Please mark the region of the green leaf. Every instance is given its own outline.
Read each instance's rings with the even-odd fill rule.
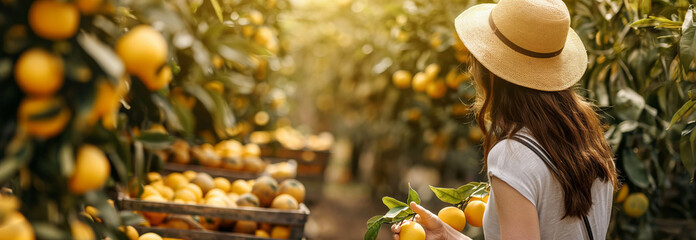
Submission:
[[[125,225],[136,225],[145,222],[145,219],[140,214],[136,213],[132,212],[134,211],[123,210],[118,213],[121,219],[122,224]]]
[[[620,119],[625,120],[637,120],[640,115],[645,107],[646,103],[644,98],[639,94],[632,89],[628,88],[620,89],[616,94],[615,101],[615,106],[614,106],[616,114]]]
[[[218,0],[210,0],[214,10],[218,18],[221,23],[223,22],[222,10],[221,8]]]
[[[643,18],[645,19],[641,19],[631,24],[630,26],[635,28],[648,27],[654,27],[658,25],[653,19],[647,18]]]
[[[75,159],[73,149],[70,141],[64,141],[64,144],[61,146],[60,151],[60,157],[59,157],[61,168],[61,173],[63,177],[68,177],[73,172],[74,164]]]
[[[680,121],[685,115],[688,112],[696,105],[696,100],[689,100],[678,110],[677,111],[672,118],[668,127],[668,129],[676,123]]]
[[[457,190],[462,197],[462,201],[463,200],[470,197],[473,192],[475,191],[479,184],[474,182],[472,182],[465,185],[459,187]]]
[[[168,127],[176,132],[180,132],[184,130],[182,123],[179,118],[175,111],[173,104],[166,98],[159,94],[152,94],[151,98],[152,98],[154,104],[159,107],[159,109],[163,111],[165,115],[165,119]]]
[[[690,7],[685,16],[685,18],[681,28],[681,37],[679,41],[679,58],[681,63],[684,70],[687,70],[693,61],[696,50],[696,26],[693,21],[693,11]]]
[[[390,209],[384,216],[386,218],[394,218],[398,216],[404,211],[411,208],[408,207],[410,206],[398,206],[400,207],[395,207]]]
[[[374,216],[367,221],[367,227],[369,227],[376,222],[382,220],[384,217],[381,215],[377,215],[375,216]]]
[[[439,199],[444,202],[452,204],[457,204],[461,202],[466,198],[462,196],[462,195],[457,189],[449,188],[441,188],[430,186],[430,188],[436,196]]]
[[[680,156],[682,164],[689,174],[691,178],[690,182],[694,182],[694,176],[696,169],[696,163],[694,159],[696,158],[696,140],[695,133],[691,131],[690,136],[692,137],[683,136],[680,141]]]
[[[384,218],[380,218],[376,220],[370,225],[369,226],[367,232],[365,233],[364,240],[375,240],[377,237],[381,226],[384,220]]]
[[[402,202],[391,197],[383,197],[382,200],[383,204],[384,203],[387,208],[391,209],[395,207],[404,206],[408,206],[408,204]]]
[[[415,202],[415,203],[420,205],[421,201],[419,197],[417,192],[412,188],[411,187],[410,183],[408,184],[409,188],[409,191],[407,201],[408,204],[410,204],[410,202]]]
[[[78,42],[82,47],[99,65],[112,79],[119,79],[122,75],[125,70],[123,63],[110,46],[100,41],[96,36],[92,34],[88,34],[84,32],[80,32],[77,38]]]
[[[174,138],[170,135],[157,132],[149,132],[145,131],[140,134],[140,136],[136,137],[136,140],[142,142],[145,147],[149,149],[155,149],[153,150],[161,149],[165,148],[171,145],[174,140]]]
[[[632,183],[639,187],[644,188],[648,188],[649,185],[648,174],[647,170],[644,164],[635,154],[631,149],[625,148],[622,155],[623,157],[623,163],[625,171]]]

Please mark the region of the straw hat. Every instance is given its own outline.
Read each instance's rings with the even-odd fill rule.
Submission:
[[[570,26],[570,16],[567,8],[562,0],[500,0],[498,4],[481,4],[473,6],[459,15],[455,20],[455,27],[458,34],[464,44],[479,62],[496,75],[512,83],[534,89],[545,91],[558,91],[566,89],[574,85],[583,75],[587,66],[587,54],[582,41],[574,30]]]

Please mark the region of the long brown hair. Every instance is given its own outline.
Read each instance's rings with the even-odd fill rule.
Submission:
[[[596,107],[571,89],[552,92],[540,91],[513,84],[493,74],[474,58],[473,59],[473,73],[477,89],[477,98],[474,108],[479,126],[484,134],[484,170],[486,166],[488,153],[499,140],[511,137],[522,128],[526,127],[535,139],[550,155],[559,172],[555,177],[560,183],[564,197],[565,213],[563,217],[579,217],[587,215],[592,205],[591,187],[597,177],[605,182],[610,181],[616,190],[618,183],[616,169],[613,162],[613,154],[603,135],[603,131],[599,117],[595,111]]]

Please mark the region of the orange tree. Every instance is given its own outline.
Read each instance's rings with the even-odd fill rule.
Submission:
[[[355,144],[357,156],[372,156],[361,160],[370,176],[362,176],[373,185],[377,193],[391,195],[414,171],[412,165],[423,166],[438,173],[426,185],[410,180],[416,191],[426,192],[420,185],[454,186],[453,181],[466,182],[477,176],[476,171],[480,168],[478,146],[480,135],[472,117],[466,111],[472,100],[474,90],[470,81],[451,80],[451,76],[464,76],[467,66],[466,51],[453,33],[452,18],[477,1],[357,1],[340,1],[330,7],[319,4],[305,6],[315,15],[301,20],[317,23],[310,46],[295,48],[299,59],[318,59],[300,72],[311,73],[316,84],[316,100],[318,109],[326,120],[333,122],[337,134],[350,137]],[[694,186],[692,182],[695,167],[694,163],[695,117],[694,108],[693,21],[688,1],[603,1],[567,0],[573,26],[584,41],[590,57],[588,69],[579,85],[579,91],[599,106],[605,122],[607,139],[615,153],[616,163],[624,182],[623,190],[619,192],[609,235],[613,238],[653,238],[658,235],[688,238],[688,219],[693,218]],[[433,171],[422,171],[423,167],[417,167],[420,179]],[[443,92],[440,81],[447,87]]]
[[[214,141],[235,136],[244,139],[235,120],[247,121],[259,109],[287,109],[271,107],[270,90],[275,88],[276,70],[282,70],[281,58],[283,50],[277,37],[276,15],[289,5],[284,1],[151,1],[52,1],[3,1],[0,5],[0,30],[2,45],[0,57],[0,84],[2,89],[0,115],[0,149],[4,153],[0,165],[0,183],[4,186],[3,193],[17,196],[22,201],[19,209],[11,198],[1,200],[0,222],[26,218],[31,224],[24,233],[43,239],[64,239],[72,237],[125,239],[125,235],[116,229],[120,225],[137,223],[142,219],[129,212],[116,212],[106,200],[117,184],[139,190],[138,181],[157,161],[156,152],[168,146],[174,135],[193,141]],[[247,107],[233,110],[229,103],[236,99],[246,99]]]

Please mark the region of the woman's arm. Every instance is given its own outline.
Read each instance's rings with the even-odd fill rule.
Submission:
[[[517,239],[540,240],[540,229],[537,209],[531,202],[516,190],[505,182],[494,176],[491,179],[491,186],[495,196],[495,203],[498,211],[498,218],[500,226],[501,240]]]

